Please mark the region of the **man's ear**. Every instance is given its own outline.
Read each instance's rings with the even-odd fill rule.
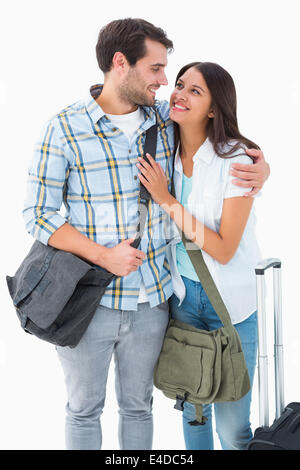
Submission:
[[[112,62],[112,67],[119,71],[125,70],[128,66],[129,65],[127,60],[125,56],[122,52],[116,52],[113,57]]]

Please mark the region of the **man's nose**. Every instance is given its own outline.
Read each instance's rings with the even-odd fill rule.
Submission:
[[[168,81],[165,73],[163,72],[161,77],[160,78],[160,85],[168,85]]]

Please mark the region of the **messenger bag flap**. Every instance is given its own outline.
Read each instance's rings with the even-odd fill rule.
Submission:
[[[98,290],[101,283],[103,286],[103,275],[100,271],[97,278],[96,269],[92,267],[86,262],[70,253],[60,250],[56,250],[51,259],[44,274],[40,276],[40,282],[31,285],[32,289],[26,299],[23,296],[23,302],[19,301],[17,307],[21,314],[32,321],[40,328],[48,328],[57,318],[76,289],[82,278],[86,282],[85,276],[91,270],[95,271],[95,276],[93,276],[92,283]],[[31,271],[35,269],[31,266]]]
[[[48,269],[51,261],[55,253],[55,249],[51,247],[43,245],[40,241],[35,241],[26,257],[23,261],[13,277],[9,276],[6,276],[7,283],[11,297],[15,306],[18,307],[21,302],[32,292],[41,280]]]

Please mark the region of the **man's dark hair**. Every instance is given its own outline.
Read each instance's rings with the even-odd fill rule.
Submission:
[[[125,56],[131,66],[135,65],[138,60],[145,56],[146,52],[145,39],[147,38],[159,42],[164,45],[170,53],[173,49],[173,42],[167,38],[166,34],[162,29],[157,27],[143,19],[129,18],[112,21],[101,29],[98,38],[96,49],[97,60],[100,68],[104,73],[110,71],[112,64],[113,57],[116,52],[122,52]]]

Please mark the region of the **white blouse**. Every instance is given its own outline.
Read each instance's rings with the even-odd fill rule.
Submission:
[[[245,154],[237,156],[244,151],[238,148],[233,158],[220,158],[215,152],[209,139],[206,140],[193,157],[193,171],[192,190],[188,199],[189,212],[205,225],[216,232],[219,231],[222,213],[223,199],[242,196],[250,190],[235,185],[231,182],[235,177],[229,174],[231,163],[253,163],[250,157]],[[253,204],[244,232],[237,250],[231,260],[225,265],[218,262],[204,251],[202,251],[203,257],[231,317],[233,323],[241,322],[250,316],[256,309],[256,290],[255,267],[262,258],[255,236],[256,217]],[[174,292],[181,303],[185,296],[185,286],[176,266],[176,245],[181,239],[174,222],[170,225],[174,237],[167,247],[167,255],[171,270]],[[183,168],[179,154],[177,149],[174,166],[174,180],[176,199],[181,201],[181,195]]]

